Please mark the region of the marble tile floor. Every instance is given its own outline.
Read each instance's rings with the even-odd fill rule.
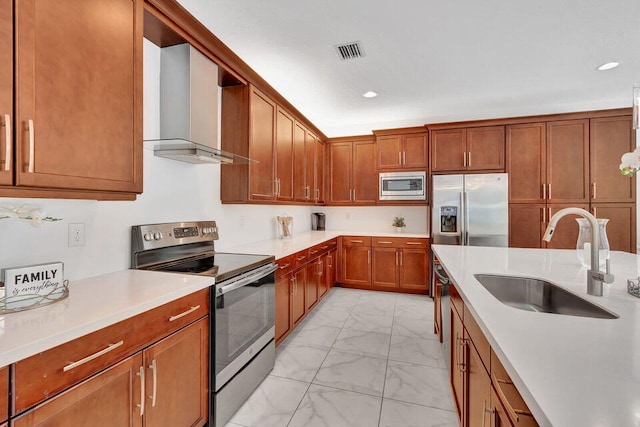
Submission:
[[[433,332],[433,300],[425,296],[346,289],[337,287],[333,289],[277,349],[275,368],[232,418],[226,427],[452,427],[458,426],[449,385],[443,351]]]

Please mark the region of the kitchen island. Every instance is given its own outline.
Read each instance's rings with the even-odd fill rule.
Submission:
[[[432,249],[444,267],[468,308],[538,422],[541,426],[584,427],[590,426],[609,427],[640,426],[640,301],[626,292],[626,279],[640,276],[640,259],[637,255],[621,252],[611,252],[611,269],[616,278],[613,284],[604,284],[604,294],[601,298],[586,294],[586,279],[587,269],[581,266],[574,250],[558,250],[470,247],[433,245]],[[504,304],[491,295],[473,276],[479,273],[532,277],[548,280],[618,315],[618,319],[601,319],[524,311]]]

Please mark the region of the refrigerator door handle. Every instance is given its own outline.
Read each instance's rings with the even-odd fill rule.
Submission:
[[[469,222],[470,224],[469,217],[469,206],[468,193],[464,191],[464,217],[465,221],[464,228],[465,238],[465,242],[464,244],[468,246],[469,244]]]

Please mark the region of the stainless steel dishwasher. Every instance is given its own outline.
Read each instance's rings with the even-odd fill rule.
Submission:
[[[449,370],[450,368],[450,357],[451,359],[450,348],[451,320],[450,301],[450,284],[451,282],[443,266],[435,262],[435,255],[432,254],[432,285],[431,296],[435,290],[435,286],[438,286],[438,281],[441,287],[440,294],[441,294],[440,298],[442,322],[441,326],[442,330],[442,343],[445,354],[445,362]]]

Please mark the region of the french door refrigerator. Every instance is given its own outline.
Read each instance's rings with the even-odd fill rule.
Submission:
[[[433,175],[433,187],[432,220],[431,235],[433,244],[445,244],[479,246],[508,247],[508,176],[505,172],[496,174],[437,175]]]

